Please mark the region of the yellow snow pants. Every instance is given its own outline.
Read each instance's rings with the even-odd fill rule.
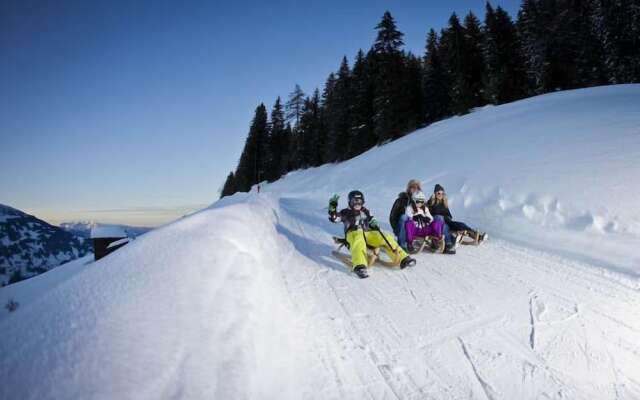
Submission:
[[[401,248],[390,234],[384,234],[384,238],[380,231],[366,231],[358,230],[347,232],[346,239],[349,244],[352,261],[352,268],[358,265],[363,265],[368,266],[367,245],[376,248],[383,247],[386,253],[394,263],[399,263],[408,254]],[[393,249],[388,246],[385,237]],[[392,251],[396,248],[396,252]]]

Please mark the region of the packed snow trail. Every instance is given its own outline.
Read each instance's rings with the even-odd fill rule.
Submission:
[[[639,399],[640,393],[640,199],[640,85],[626,85],[552,94],[479,111],[432,126],[346,162],[292,173],[256,193],[238,194],[218,201],[210,208],[151,232],[96,263],[62,265],[57,270],[0,290],[0,300],[15,299],[20,308],[1,317],[0,399],[171,399],[176,398],[293,399]],[[368,280],[359,280],[331,255],[332,239],[343,227],[328,222],[326,203],[332,193],[345,194],[356,187],[365,193],[367,206],[387,230],[386,216],[395,197],[409,178],[421,178],[427,191],[436,182],[446,186],[454,217],[488,230],[492,239],[480,246],[460,246],[457,255],[419,254],[417,266],[403,270],[374,267]],[[416,161],[415,154],[445,154],[455,150],[466,162],[460,163],[429,157]]]
[[[455,256],[423,254],[417,256],[419,264],[412,269],[400,270],[375,267],[366,283],[358,280],[328,255],[331,230],[327,224],[316,225],[324,216],[319,205],[315,214],[308,216],[312,203],[307,199],[284,199],[278,208],[279,232],[303,255],[294,269],[287,268],[286,275],[294,302],[311,323],[314,338],[311,346],[325,376],[318,381],[321,398],[477,398],[500,399],[525,398],[635,398],[640,396],[640,295],[633,280],[610,274],[591,266],[497,240],[478,247],[464,246]]]

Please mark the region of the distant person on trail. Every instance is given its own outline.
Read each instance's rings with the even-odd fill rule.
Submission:
[[[440,184],[436,184],[434,188],[434,192],[427,203],[427,206],[430,212],[436,220],[441,220],[445,222],[444,232],[445,237],[449,236],[449,232],[459,232],[466,231],[469,236],[477,243],[481,243],[488,238],[487,234],[483,232],[482,233],[470,227],[465,223],[453,220],[450,210],[449,210],[447,197],[444,189]]]
[[[397,243],[391,235],[383,233],[380,229],[377,221],[364,206],[364,196],[362,192],[355,190],[348,193],[348,208],[337,211],[339,195],[334,195],[329,202],[329,220],[334,223],[341,221],[344,225],[344,231],[351,255],[352,269],[359,277],[364,278],[368,276],[366,271],[368,262],[367,253],[367,246],[375,248],[383,247],[388,256],[393,260],[400,260],[400,268],[415,265],[415,260],[408,255]]]
[[[406,209],[410,202],[412,194],[422,190],[420,181],[412,178],[408,183],[405,192],[401,192],[398,196],[393,205],[390,214],[390,224],[397,238],[400,245],[403,249],[407,250],[406,228],[405,225],[408,218],[406,214]]]
[[[439,219],[435,221],[426,205],[426,197],[422,191],[417,191],[412,194],[411,199],[405,210],[406,221],[405,224],[407,250],[411,253],[418,249],[414,249],[413,242],[417,237],[433,237],[441,240],[445,239],[443,236],[444,220]],[[448,254],[455,254],[455,242],[447,239],[444,251]]]

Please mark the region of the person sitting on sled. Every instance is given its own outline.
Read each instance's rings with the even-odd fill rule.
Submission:
[[[351,253],[352,263],[352,269],[359,277],[367,277],[366,269],[368,261],[367,256],[367,246],[375,248],[383,247],[388,256],[395,261],[400,260],[400,268],[415,265],[415,260],[408,255],[397,243],[391,235],[385,234],[381,231],[376,220],[364,206],[364,195],[358,189],[348,193],[348,208],[337,211],[339,195],[334,195],[329,202],[329,220],[334,223],[341,221],[344,225],[345,236]]]
[[[443,234],[444,220],[434,220],[426,205],[426,197],[422,191],[417,191],[412,194],[409,204],[407,205],[405,213],[406,217],[405,228],[408,252],[412,252],[416,250],[413,245],[413,241],[418,237],[433,237],[443,241]],[[450,240],[446,244],[444,251],[448,254],[455,254],[454,242]]]
[[[405,225],[408,217],[405,212],[407,207],[411,201],[411,197],[414,193],[422,190],[420,181],[412,178],[408,183],[405,191],[400,193],[394,202],[390,214],[390,224],[396,236],[401,247],[406,250],[408,249],[407,245]]]
[[[456,232],[466,231],[469,236],[478,244],[489,238],[487,234],[473,229],[463,222],[453,220],[450,210],[449,210],[447,197],[444,189],[440,184],[436,184],[434,188],[434,193],[427,202],[427,206],[430,212],[436,220],[444,221],[445,225],[444,230],[447,236],[449,231]]]

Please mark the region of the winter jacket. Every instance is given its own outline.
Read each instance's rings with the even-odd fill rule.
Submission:
[[[405,213],[406,208],[409,203],[409,195],[405,192],[400,192],[397,198],[394,202],[390,213],[389,220],[391,226],[397,237],[400,230],[399,223],[399,219],[401,215]]]
[[[452,220],[452,216],[449,209],[445,206],[443,202],[436,204],[430,205],[428,201],[427,204],[429,210],[432,215],[440,215],[444,217],[446,222]]]
[[[410,203],[405,210],[405,214],[409,220],[413,220],[415,226],[420,228],[425,227],[433,221],[433,217],[430,213],[428,208],[424,206],[422,207],[417,207],[414,203]]]
[[[349,232],[354,230],[361,229],[365,231],[371,230],[370,222],[372,217],[368,209],[362,207],[359,211],[349,208],[345,208],[338,212],[329,213],[329,220],[332,222],[342,222],[344,226],[345,235]]]

